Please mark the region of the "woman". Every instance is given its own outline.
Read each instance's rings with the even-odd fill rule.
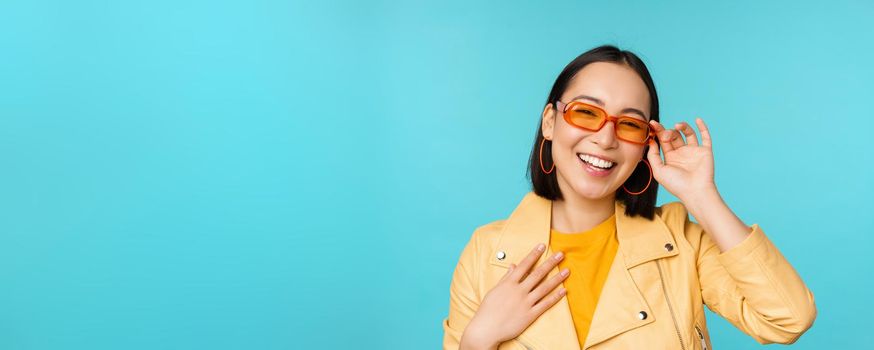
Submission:
[[[444,321],[444,349],[711,349],[703,304],[761,343],[792,343],[811,326],[817,314],[812,294],[792,267],[757,225],[747,226],[725,204],[715,186],[711,137],[703,120],[695,119],[700,136],[685,121],[668,130],[658,122],[658,100],[653,82],[645,65],[634,53],[603,45],[579,56],[560,73],[545,103],[530,160],[529,172],[533,187],[507,220],[497,221],[478,228],[461,254],[450,288],[450,313]],[[655,207],[657,188],[660,183],[681,201]]]

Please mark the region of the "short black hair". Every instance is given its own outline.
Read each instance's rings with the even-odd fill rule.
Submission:
[[[558,76],[547,98],[546,104],[555,104],[565,91],[569,83],[576,74],[590,63],[599,62],[609,62],[623,64],[631,68],[641,77],[649,92],[651,102],[650,109],[650,120],[659,121],[658,99],[653,80],[647,68],[641,59],[635,54],[629,51],[621,50],[611,45],[603,45],[590,50],[578,56],[566,66]],[[529,160],[528,174],[532,184],[533,190],[537,195],[550,200],[559,200],[563,198],[558,184],[555,170],[547,175],[541,170],[540,147],[543,138],[541,118],[538,118],[538,126]],[[654,177],[648,189],[639,195],[631,195],[620,187],[617,191],[616,198],[625,204],[625,214],[631,216],[641,216],[651,220],[654,216],[658,185]],[[648,168],[643,164],[639,164],[623,185],[633,191],[638,191],[646,186],[650,176]],[[551,148],[551,140],[546,140],[543,146],[543,164],[547,169],[552,165]],[[649,148],[648,144],[644,150],[644,156]]]

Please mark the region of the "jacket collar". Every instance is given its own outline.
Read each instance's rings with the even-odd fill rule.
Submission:
[[[672,235],[662,220],[625,216],[625,205],[616,201],[615,210],[619,249],[604,285],[590,328],[585,347],[596,344],[628,330],[653,322],[655,318],[627,270],[651,260],[677,255],[677,249],[666,249],[667,244],[676,245]],[[529,191],[509,217],[501,233],[497,244],[489,259],[491,264],[508,268],[511,263],[517,263],[539,243],[545,243],[548,247],[551,224],[552,202]],[[545,312],[520,336],[521,340],[528,342],[539,349],[566,349],[579,350],[578,340],[567,300],[565,296],[556,305]],[[537,262],[537,267],[554,253],[549,249]],[[641,310],[649,315],[643,321],[638,317]],[[549,275],[559,273],[556,266]]]

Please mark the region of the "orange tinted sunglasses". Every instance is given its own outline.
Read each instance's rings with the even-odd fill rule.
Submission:
[[[561,101],[556,101],[556,105],[557,109],[562,110],[565,121],[574,126],[589,131],[599,131],[609,121],[614,122],[615,128],[614,127],[616,137],[624,141],[640,145],[646,145],[650,139],[654,136],[654,132],[647,121],[632,117],[626,116],[611,116],[603,109],[597,106],[578,101],[574,101],[567,104]]]

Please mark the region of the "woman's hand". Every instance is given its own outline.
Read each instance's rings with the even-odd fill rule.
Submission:
[[[687,210],[696,218],[699,223],[713,238],[722,253],[739,244],[748,236],[752,229],[741,221],[724,202],[716,188],[714,181],[714,163],[711,144],[711,137],[707,127],[701,118],[695,118],[702,140],[700,146],[695,131],[685,122],[676,124],[676,130],[666,130],[659,122],[649,121],[655,130],[664,155],[663,163],[655,144],[651,142],[647,157],[651,165],[654,178],[669,191],[682,201]],[[677,130],[685,136],[685,142]]]
[[[516,266],[512,264],[506,273],[493,289],[486,294],[474,317],[463,332],[460,349],[496,348],[500,343],[515,338],[520,334],[543,313],[557,303],[567,293],[563,287],[556,289],[569,274],[569,270],[565,269],[546,280],[543,279],[564,257],[560,251],[532,271],[528,273],[546,249],[542,243],[536,247]]]
[[[696,118],[696,123],[701,134],[701,143],[699,144],[697,135],[690,125],[684,121],[675,125],[676,130],[667,130],[659,123],[655,121],[649,121],[655,131],[664,156],[663,162],[654,141],[651,141],[647,157],[651,165],[654,178],[670,192],[682,201],[702,191],[715,191],[714,174],[714,162],[709,131],[701,118]],[[685,137],[685,142],[678,132],[679,130]]]

